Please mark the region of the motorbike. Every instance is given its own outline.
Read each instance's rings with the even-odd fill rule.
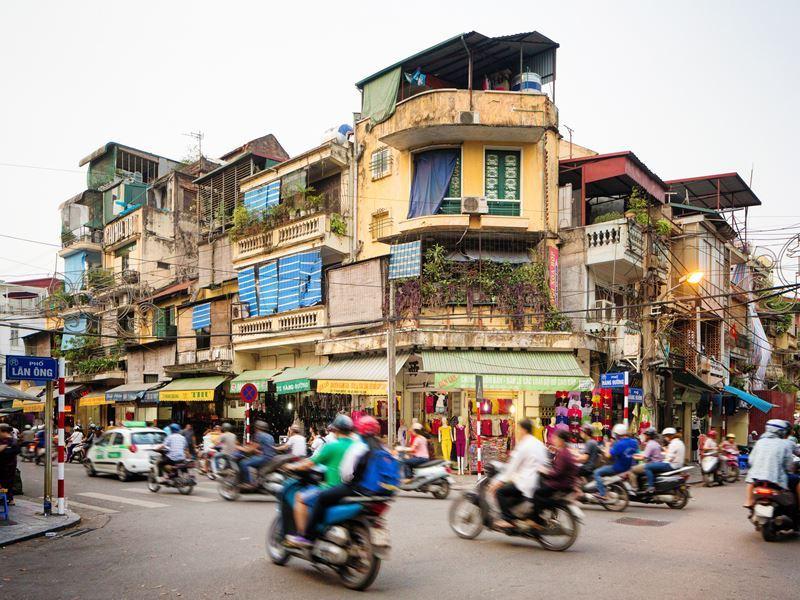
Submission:
[[[727,483],[734,483],[738,481],[740,477],[739,454],[737,453],[726,453],[722,456],[725,463],[725,471],[724,478]]]
[[[215,463],[215,471],[218,482],[218,492],[222,498],[228,501],[236,501],[242,493],[249,493],[269,495],[278,498],[282,492],[286,477],[283,472],[279,470],[282,466],[297,459],[293,455],[278,455],[270,461],[259,468],[252,480],[253,486],[244,486],[242,481],[240,461],[225,455],[217,455]]]
[[[20,453],[21,460],[25,462],[34,462],[36,459],[36,442],[31,442],[23,443]]]
[[[703,452],[700,464],[703,479],[705,487],[710,487],[714,485],[724,485],[724,478],[721,467],[720,457],[718,451],[711,451]]]
[[[753,492],[755,503],[749,514],[749,519],[761,534],[764,541],[772,542],[788,536],[800,533],[800,515],[794,490],[785,490],[769,482],[756,481]]]
[[[81,465],[86,457],[85,447],[83,443],[80,443],[75,445],[70,456],[69,463],[76,462]]]
[[[413,467],[411,480],[407,482],[403,482],[398,486],[400,490],[409,492],[430,493],[437,499],[447,499],[454,481],[451,475],[451,471],[444,460],[432,460]]]
[[[580,525],[584,517],[580,508],[570,501],[566,495],[553,497],[543,502],[540,518],[544,520],[545,526],[540,529],[531,527],[528,520],[532,517],[533,506],[531,502],[526,500],[515,507],[513,511],[517,518],[510,528],[498,528],[495,524],[499,519],[499,509],[488,491],[489,483],[500,474],[505,466],[498,462],[488,462],[485,467],[485,476],[479,480],[474,490],[467,492],[452,502],[449,513],[449,523],[451,528],[458,537],[465,539],[474,539],[481,533],[484,527],[515,537],[522,537],[536,540],[544,549],[552,551],[564,551],[571,547],[577,539]]]
[[[379,572],[382,560],[388,559],[390,551],[390,536],[384,516],[392,499],[385,496],[354,496],[343,499],[339,504],[328,509],[318,529],[318,535],[312,547],[300,548],[287,545],[285,539],[286,532],[281,511],[282,501],[278,505],[278,514],[267,533],[266,548],[270,560],[276,565],[283,566],[293,557],[308,561],[313,564],[325,566],[336,572],[344,585],[352,590],[365,590],[373,583]],[[282,491],[291,507],[297,493],[305,487],[319,483],[322,478],[321,473],[313,470],[292,475],[293,479],[288,479]]]
[[[215,458],[217,455],[217,451],[213,448],[206,451],[199,447],[197,451],[199,460],[198,463],[198,472],[213,481],[217,478],[217,471]]]
[[[600,499],[596,496],[597,490],[596,483],[593,478],[585,478],[577,498],[580,503],[589,505],[596,504],[611,512],[621,512],[625,510],[629,503],[629,498],[628,491],[621,478],[617,476],[613,476],[604,478],[607,491],[608,500],[604,501]]]
[[[164,476],[159,476],[158,471],[159,462],[163,459],[164,451],[155,450],[150,456],[150,469],[147,480],[147,487],[152,493],[157,493],[162,486],[176,488],[180,494],[185,495],[191,494],[196,484],[196,480],[189,470],[195,465],[192,461],[186,461],[173,465],[163,465]]]

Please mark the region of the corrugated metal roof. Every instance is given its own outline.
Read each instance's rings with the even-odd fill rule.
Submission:
[[[319,380],[375,381],[385,381],[388,377],[388,367],[386,355],[378,355],[376,356],[365,356],[333,360],[318,371],[313,379]],[[409,354],[398,354],[396,360],[396,372],[400,371],[409,357]]]
[[[288,381],[299,379],[317,379],[317,373],[325,367],[321,365],[314,365],[312,366],[288,368],[279,374],[272,378],[273,382]]]
[[[36,397],[30,394],[23,392],[4,383],[0,382],[0,398],[12,400],[28,400],[35,401]]]
[[[226,380],[226,376],[211,376],[204,377],[177,379],[172,381],[164,387],[159,390],[163,392],[168,391],[203,390],[214,389],[220,385]]]
[[[774,405],[767,401],[754,395],[739,389],[732,386],[724,386],[724,391],[735,396],[749,405],[756,408],[765,413],[767,413],[772,409]]]
[[[536,351],[521,351],[517,352],[501,351],[474,351],[422,350],[422,368],[425,372],[497,375],[537,375],[578,377],[584,375],[574,355],[570,352]]]

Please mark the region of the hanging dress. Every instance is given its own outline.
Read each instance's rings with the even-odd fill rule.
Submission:
[[[458,457],[462,457],[466,456],[466,429],[464,425],[459,425],[454,428],[456,432],[455,437],[456,454]]]

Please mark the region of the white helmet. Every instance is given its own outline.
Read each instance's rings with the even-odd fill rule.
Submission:
[[[620,436],[625,436],[629,434],[629,431],[627,426],[623,424],[616,424],[612,429],[612,433],[615,437]]]
[[[662,436],[676,435],[677,434],[677,430],[673,427],[668,427],[662,430]]]
[[[770,432],[777,435],[782,436],[790,429],[791,425],[788,421],[779,419],[772,419],[766,422],[765,431]]]

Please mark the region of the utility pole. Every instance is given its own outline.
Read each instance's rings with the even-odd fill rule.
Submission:
[[[395,307],[396,285],[395,280],[389,280],[389,308],[387,338],[387,370],[388,430],[387,440],[390,448],[395,447],[397,430],[396,421],[396,338]]]
[[[653,326],[652,311],[651,307],[646,305],[642,309],[642,318],[641,322],[642,332],[641,356],[639,362],[639,368],[642,374],[643,401],[644,407],[648,407],[648,403],[653,407],[652,416],[653,422],[656,426],[660,425],[656,423],[655,374],[652,364],[656,356],[656,349],[657,341]],[[643,265],[642,302],[648,304],[658,296],[657,284],[651,286],[650,265],[650,259],[653,249],[652,227],[648,225],[644,228],[643,255]]]
[[[53,427],[54,399],[53,381],[49,379],[46,383],[45,422],[45,467],[44,471],[45,475],[43,494],[43,514],[50,517],[52,513],[52,449]]]

